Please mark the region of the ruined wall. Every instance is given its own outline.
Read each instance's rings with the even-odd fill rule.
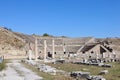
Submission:
[[[13,60],[16,56],[16,58],[19,57],[17,58],[22,57],[20,58],[25,57],[26,57],[26,51],[18,50],[0,50],[0,54],[2,57],[3,55],[5,59],[12,59],[13,57]]]

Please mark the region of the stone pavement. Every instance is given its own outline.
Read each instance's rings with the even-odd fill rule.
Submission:
[[[15,60],[14,62],[14,59],[11,63],[7,63],[7,68],[4,70],[0,72],[0,80],[42,80],[42,77],[39,76],[30,70],[24,67],[20,62]]]

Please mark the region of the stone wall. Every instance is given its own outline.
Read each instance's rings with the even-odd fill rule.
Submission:
[[[14,60],[15,56],[17,58],[18,57],[19,59],[19,57],[23,58],[21,57],[26,57],[27,55],[26,56],[26,51],[18,50],[0,50],[0,54],[2,57],[3,55],[5,59],[10,59],[8,58],[12,59],[13,58]]]

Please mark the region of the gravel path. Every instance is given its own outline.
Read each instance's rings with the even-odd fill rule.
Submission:
[[[5,71],[4,69],[1,73],[0,71],[0,80],[42,80],[42,77],[39,76],[30,70],[24,67],[19,61],[15,60],[14,59],[11,63],[7,63],[7,67]]]

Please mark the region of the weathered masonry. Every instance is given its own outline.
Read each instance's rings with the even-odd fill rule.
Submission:
[[[110,61],[119,59],[118,56],[120,56],[120,55],[115,53],[117,52],[107,43],[109,42],[103,41],[98,41],[94,38],[90,37],[82,38],[62,38],[46,37],[39,37],[35,39],[35,44],[36,44],[32,51],[35,52],[35,59],[45,59],[43,60],[48,59],[61,59],[59,58],[66,59],[75,60],[75,59],[80,60],[95,59],[110,60],[112,60]]]

